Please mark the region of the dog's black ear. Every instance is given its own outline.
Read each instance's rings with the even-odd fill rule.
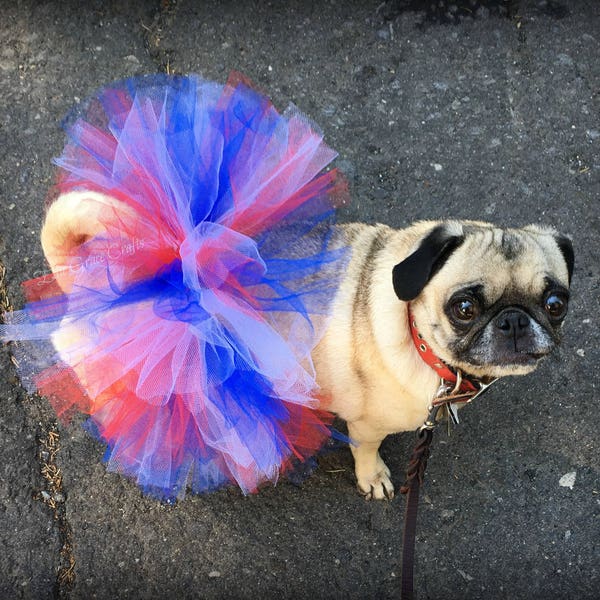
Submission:
[[[410,301],[417,297],[431,278],[444,264],[450,255],[463,241],[465,237],[449,233],[444,225],[439,225],[434,228],[421,242],[418,248],[404,260],[393,267],[393,284],[395,292],[399,299],[405,301]]]
[[[574,251],[573,247],[572,242],[568,237],[561,235],[556,235],[555,239],[560,250],[565,260],[567,266],[568,272],[568,281],[570,285],[574,269]]]

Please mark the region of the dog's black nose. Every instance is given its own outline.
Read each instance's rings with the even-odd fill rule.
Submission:
[[[507,337],[517,339],[523,335],[528,331],[530,324],[530,317],[524,312],[518,309],[505,309],[497,316],[494,322],[495,326]]]

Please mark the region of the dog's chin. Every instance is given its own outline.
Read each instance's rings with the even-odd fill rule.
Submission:
[[[482,379],[497,378],[507,376],[527,375],[536,369],[540,362],[549,352],[512,352],[502,356],[488,357],[471,357],[467,359],[456,359],[450,363],[465,373]]]

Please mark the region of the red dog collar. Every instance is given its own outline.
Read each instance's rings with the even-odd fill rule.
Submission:
[[[409,307],[408,312],[409,323],[414,344],[423,361],[435,371],[439,375],[443,383],[455,386],[458,380],[459,376],[456,371],[452,370],[443,360],[436,356],[424,339],[421,333],[419,333],[416,322]],[[480,386],[466,377],[462,377],[459,387],[456,391],[460,393],[479,392]]]

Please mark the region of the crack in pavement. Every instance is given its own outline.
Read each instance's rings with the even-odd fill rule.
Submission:
[[[60,436],[57,423],[50,423],[37,440],[39,449],[38,456],[40,471],[46,483],[46,488],[34,495],[34,499],[40,500],[53,511],[53,516],[58,528],[61,544],[59,566],[54,591],[55,598],[61,598],[68,597],[68,593],[72,588],[75,578],[75,559],[73,551],[73,538],[72,529],[66,515],[66,497],[64,491],[61,469],[56,465],[56,458],[60,448]]]
[[[172,49],[163,47],[161,43],[163,29],[169,25],[176,13],[177,5],[174,0],[161,0],[160,5],[155,14],[149,27],[142,22],[140,23],[143,30],[143,36],[144,46],[150,57],[157,67],[159,71],[169,75],[174,73],[172,62],[172,57],[174,53]]]

